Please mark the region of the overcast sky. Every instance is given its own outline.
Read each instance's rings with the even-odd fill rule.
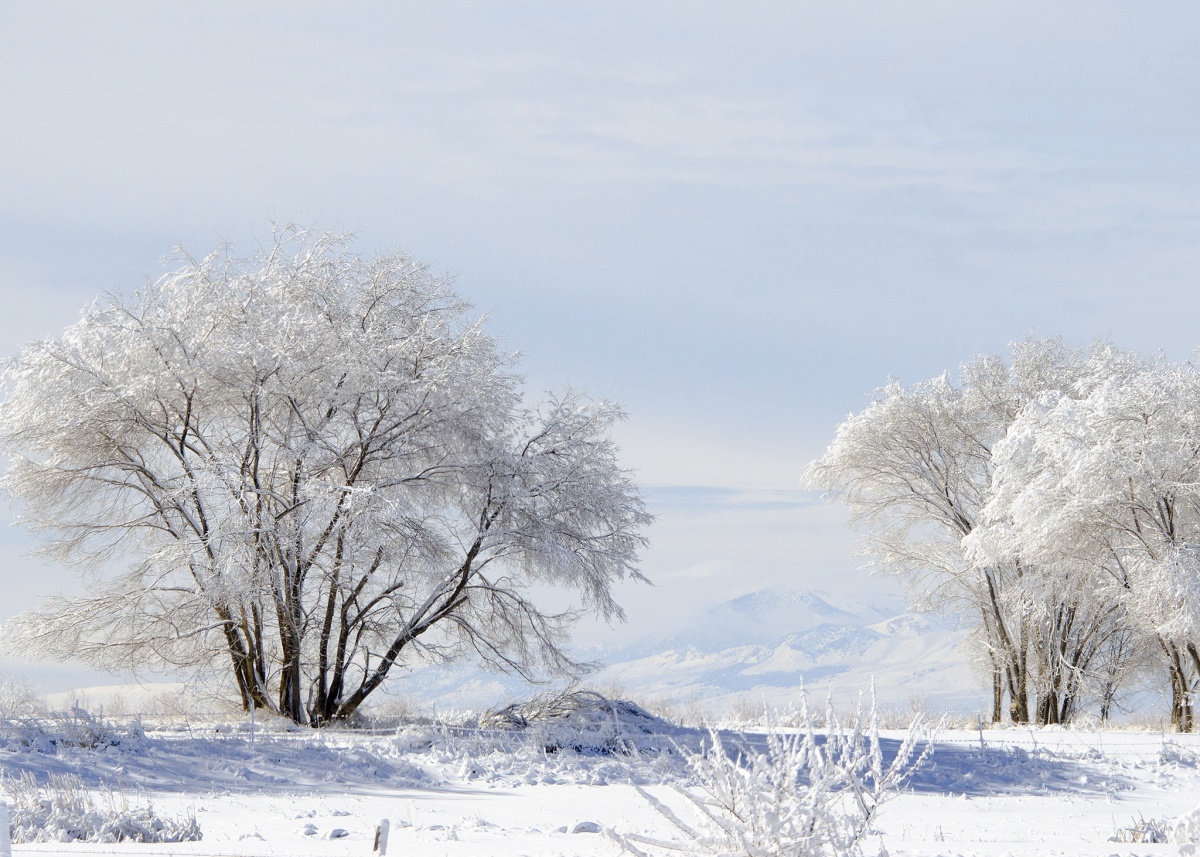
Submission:
[[[890,376],[915,382],[1028,334],[1062,334],[1074,344],[1109,336],[1119,345],[1184,358],[1200,343],[1200,128],[1200,12],[1193,3],[833,3],[57,4],[0,2],[0,354],[61,331],[99,293],[155,279],[174,244],[199,252],[269,233],[271,219],[355,231],[363,251],[402,249],[458,276],[458,287],[511,349],[519,350],[533,390],[574,384],[625,403],[622,444],[659,517],[644,564],[656,590],[623,589],[635,637],[716,601],[769,585],[864,588],[844,515],[798,490],[802,467],[828,444],[838,422]],[[0,619],[71,582],[62,573],[21,560],[29,538],[0,528],[8,579]]]

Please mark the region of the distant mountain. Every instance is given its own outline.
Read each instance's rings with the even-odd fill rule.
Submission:
[[[801,685],[817,697],[831,691],[842,704],[849,704],[874,683],[881,706],[892,708],[928,707],[932,710],[977,711],[983,700],[982,690],[960,651],[964,632],[927,616],[905,612],[902,604],[851,600],[822,592],[773,590],[750,593],[715,607],[696,628],[684,632],[659,651],[611,663],[595,677],[596,685],[615,684],[635,699],[700,703],[717,713],[732,706],[765,703],[776,707],[796,702]],[[742,643],[722,646],[718,642],[741,634]],[[787,626],[790,631],[769,636]]]
[[[679,636],[680,641],[702,648],[712,650],[749,643],[766,642],[789,634],[811,630],[823,624],[862,626],[897,616],[906,610],[904,603],[899,600],[882,599],[876,602],[815,590],[795,590],[777,587],[747,594],[715,606],[709,610],[702,620]]]
[[[934,617],[908,612],[902,601],[885,597],[859,597],[818,591],[775,588],[746,594],[713,607],[676,636],[610,652],[607,666],[587,681],[590,686],[644,703],[684,704],[717,716],[730,709],[765,704],[779,708],[796,702],[802,685],[818,703],[831,691],[838,706],[851,704],[874,683],[881,707],[904,710],[922,706],[934,711],[975,712],[986,702],[983,685],[972,673],[960,648],[965,632]],[[474,707],[490,705],[539,691],[508,677],[480,674],[477,669],[459,667],[452,669],[418,668],[397,688],[417,699],[437,699],[439,706]]]
[[[732,599],[721,606],[741,614],[756,618],[790,612],[801,615],[808,614],[828,618],[851,619],[857,618],[854,613],[830,603],[831,596],[827,593],[815,591],[801,591],[781,589],[776,588],[758,591]]]

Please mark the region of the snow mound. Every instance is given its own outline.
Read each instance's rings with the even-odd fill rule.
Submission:
[[[1195,855],[1200,852],[1200,804],[1190,811],[1179,817],[1176,821],[1170,837],[1170,842],[1179,846],[1179,855]]]
[[[1173,741],[1165,740],[1159,755],[1159,762],[1163,765],[1173,764],[1177,766],[1193,768],[1200,767],[1200,756],[1192,750],[1182,746]]]
[[[635,703],[624,700],[611,700],[598,693],[590,691],[569,691],[564,693],[542,695],[487,713],[480,718],[480,729],[528,730],[539,738],[539,742],[548,753],[568,749],[583,755],[610,755],[650,749],[647,743],[658,743],[652,740],[677,730],[666,721],[649,713]]]

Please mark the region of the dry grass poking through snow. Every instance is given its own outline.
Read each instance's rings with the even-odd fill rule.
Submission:
[[[174,843],[201,840],[202,833],[194,815],[163,817],[147,802],[131,801],[125,793],[108,791],[96,797],[77,774],[49,774],[45,785],[39,785],[33,772],[24,771],[18,777],[6,779],[3,784],[10,806],[11,841],[15,843],[56,842],[98,842]]]

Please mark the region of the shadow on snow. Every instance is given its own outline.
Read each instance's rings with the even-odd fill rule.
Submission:
[[[137,731],[108,736],[89,746],[76,745],[56,735],[11,722],[0,728],[0,770],[7,779],[29,771],[42,783],[55,774],[76,774],[92,787],[164,792],[243,792],[376,793],[400,791],[443,793],[478,792],[487,784],[513,786],[535,782],[653,782],[655,777],[681,782],[687,777],[678,749],[701,750],[708,739],[707,731],[679,727],[616,749],[585,751],[537,746],[537,741],[475,730],[460,736],[440,732],[439,753],[409,745],[393,736],[306,732],[261,734],[251,738],[243,732],[142,735]],[[904,783],[903,790],[919,794],[1034,795],[1050,792],[1113,793],[1131,786],[1102,753],[1063,754],[1042,748],[984,747],[934,741],[933,752]],[[718,733],[729,754],[762,753],[768,744],[764,733],[724,731]],[[880,738],[885,768],[896,756],[902,743],[896,738]],[[495,776],[495,771],[521,755],[526,776]],[[540,767],[559,777],[527,778]],[[608,770],[601,779],[585,777],[604,765]]]

